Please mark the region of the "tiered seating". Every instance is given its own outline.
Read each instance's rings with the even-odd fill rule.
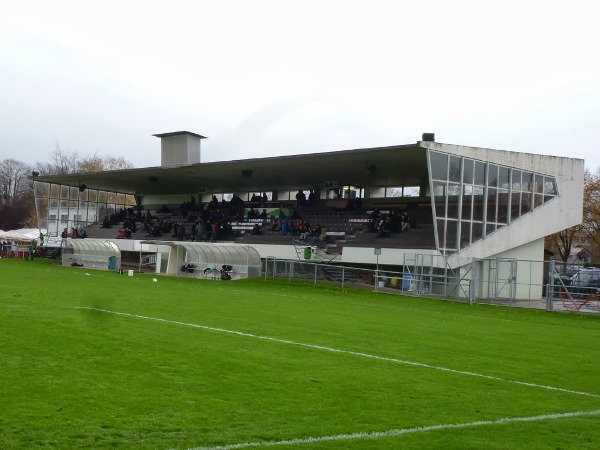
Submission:
[[[435,240],[433,224],[425,224],[418,228],[403,232],[392,233],[389,237],[382,238],[377,236],[377,234],[372,232],[366,232],[357,234],[353,240],[346,243],[347,247],[377,247],[398,248],[431,249],[435,248]]]
[[[310,208],[306,207],[298,210],[301,217],[309,221],[313,225],[320,224],[322,228],[328,232],[344,232],[351,235],[363,230],[369,219],[367,212],[357,211],[351,211],[327,208]]]
[[[431,248],[435,248],[435,241],[431,208],[429,204],[412,205],[408,209],[412,217],[416,219],[417,227],[407,232],[392,232],[389,237],[383,238],[377,237],[376,233],[369,231],[372,209],[361,211],[351,211],[320,207],[302,207],[297,210],[301,218],[309,221],[312,226],[320,224],[326,235],[325,241],[319,242],[320,247],[331,253],[341,253],[343,247]],[[225,237],[243,243],[290,245],[297,236],[292,232],[284,236],[280,232],[270,231],[270,219],[266,221],[262,219],[246,219],[243,221],[231,222],[231,228],[235,235]],[[103,228],[98,224],[86,227],[88,237],[97,238],[115,239],[122,224],[115,224],[110,228]],[[148,237],[139,222],[139,230],[132,234],[132,239],[145,240],[169,240],[174,239],[170,234],[155,238]],[[186,222],[183,216],[178,216],[174,213],[168,213],[168,218],[173,222],[183,222],[186,228],[186,239],[191,239],[190,235],[192,223]],[[257,235],[251,233],[256,222],[262,225],[262,233]],[[160,213],[152,212],[153,217],[160,217]],[[289,219],[290,223],[295,223],[295,219]],[[313,242],[310,237],[306,244]],[[382,214],[390,211],[382,209]]]

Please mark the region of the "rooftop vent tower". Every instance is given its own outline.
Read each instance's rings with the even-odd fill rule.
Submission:
[[[174,132],[152,135],[161,138],[161,167],[168,167],[195,164],[200,162],[200,141],[207,137],[187,131],[178,131]]]

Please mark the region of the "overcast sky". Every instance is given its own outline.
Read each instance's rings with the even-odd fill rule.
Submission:
[[[438,142],[582,158],[592,171],[600,167],[600,30],[596,2],[579,0],[421,1],[263,1],[259,0],[165,1],[21,1],[4,2],[0,18],[0,160],[14,158],[27,163],[46,162],[56,147],[82,155],[122,156],[137,167],[160,166],[160,140],[151,134],[185,130],[208,136],[202,143],[202,162],[415,143],[424,132],[434,132]]]

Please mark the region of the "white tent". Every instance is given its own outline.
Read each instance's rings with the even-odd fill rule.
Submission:
[[[6,231],[0,230],[0,240],[30,241],[38,239],[40,234],[40,230],[36,228],[23,228],[21,229]],[[46,232],[43,229],[42,232]]]

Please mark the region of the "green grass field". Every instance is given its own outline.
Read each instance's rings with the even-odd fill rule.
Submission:
[[[463,304],[284,281],[259,279],[230,282],[188,279],[138,274],[132,276],[56,266],[44,260],[32,261],[0,259],[0,449],[183,449],[218,448],[395,449],[399,448],[514,449],[600,449],[600,317]]]

